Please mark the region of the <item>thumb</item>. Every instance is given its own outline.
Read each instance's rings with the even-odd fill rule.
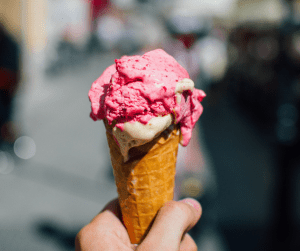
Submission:
[[[190,198],[186,198],[184,199],[179,201],[180,203],[184,203],[189,206],[189,207],[192,212],[191,218],[192,216],[192,218],[189,225],[186,230],[186,232],[187,232],[194,227],[199,220],[202,214],[202,208],[200,204],[197,200]]]
[[[148,234],[144,240],[139,246],[138,250],[178,250],[182,239],[183,235],[188,231],[197,223],[200,218],[202,211],[201,205],[197,201],[193,199],[188,198],[177,202],[175,201],[170,201],[165,204],[159,211],[155,220]]]

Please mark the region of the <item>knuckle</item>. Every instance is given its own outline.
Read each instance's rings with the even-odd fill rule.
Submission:
[[[197,251],[198,249],[198,248],[195,242],[192,237],[188,234],[185,234],[184,238],[180,246],[180,251],[188,250],[191,251]]]
[[[193,240],[190,245],[191,245],[191,246],[190,250],[193,251],[197,251],[198,249],[198,248],[195,242]]]
[[[188,240],[188,244],[189,248],[190,251],[197,251],[198,249],[198,248],[193,238],[188,234],[186,235],[188,236],[186,236]]]
[[[83,245],[82,244],[85,234],[85,230],[83,229],[81,229],[77,234],[75,238],[75,250],[82,250],[79,248]]]
[[[87,226],[84,227],[78,232],[76,236],[76,240],[79,241],[86,236],[87,232]]]

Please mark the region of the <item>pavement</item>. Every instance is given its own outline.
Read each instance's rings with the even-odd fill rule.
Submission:
[[[90,103],[87,95],[92,83],[118,56],[114,54],[100,54],[92,57],[80,64],[48,76],[40,73],[40,62],[29,57],[24,62],[25,75],[16,98],[14,118],[15,123],[19,125],[19,137],[13,146],[5,146],[0,149],[0,187],[0,251],[7,251],[31,250],[56,251],[74,250],[74,238],[77,232],[85,225],[103,208],[106,203],[117,196],[116,187],[109,171],[110,166],[109,151],[107,145],[104,126],[101,122],[95,122],[89,118],[90,108]],[[225,250],[223,240],[218,233],[207,228],[196,241],[202,250],[221,251]]]

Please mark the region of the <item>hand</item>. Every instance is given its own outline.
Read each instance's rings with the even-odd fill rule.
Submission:
[[[197,223],[200,218],[202,211],[200,204],[195,199],[185,199],[177,202],[175,201],[171,201],[165,204],[160,210],[148,234],[144,240],[139,246],[131,244],[127,231],[121,220],[121,211],[118,200],[117,198],[106,205],[104,209],[87,225],[77,234],[75,242],[75,251],[130,251],[134,250],[139,251],[157,250],[172,251],[196,251],[197,247],[194,241],[187,232]]]

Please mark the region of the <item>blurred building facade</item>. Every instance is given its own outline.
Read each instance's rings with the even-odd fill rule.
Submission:
[[[22,7],[21,2],[23,0],[2,0],[0,3],[0,23],[4,25],[10,34],[11,33],[14,37],[14,38],[20,41],[22,36]]]

